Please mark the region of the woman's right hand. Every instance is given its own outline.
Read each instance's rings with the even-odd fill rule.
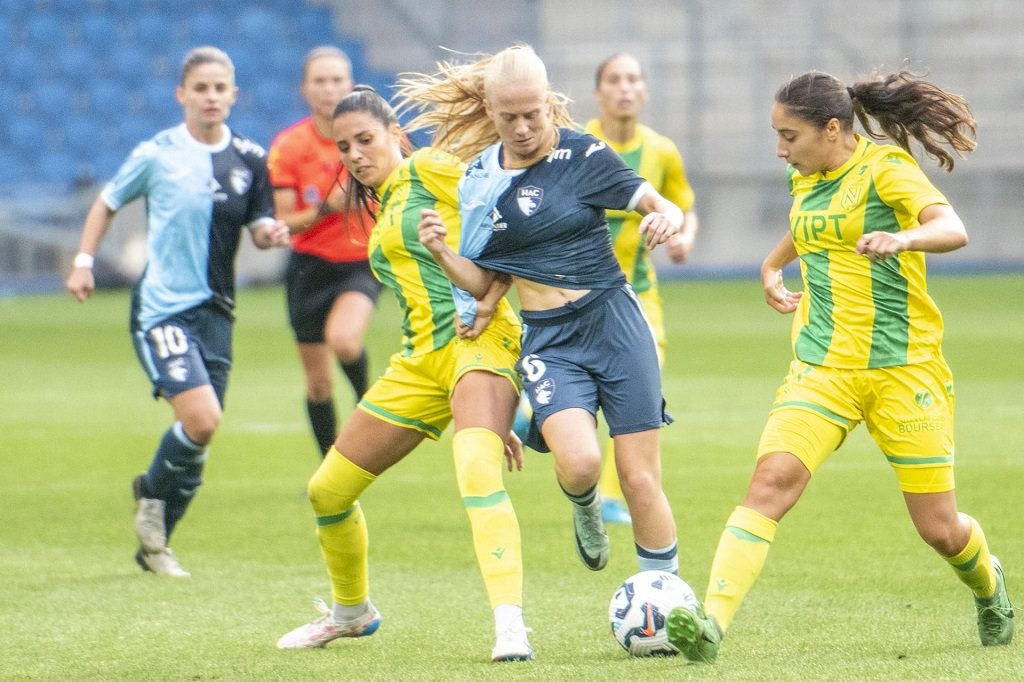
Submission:
[[[761,274],[764,293],[767,304],[779,312],[785,314],[791,313],[795,311],[803,294],[799,292],[791,292],[785,287],[781,268],[763,268]]]
[[[438,212],[432,209],[423,209],[421,212],[421,220],[418,225],[419,240],[428,250],[433,256],[440,256],[446,247],[445,238],[448,233]]]
[[[66,288],[78,301],[83,302],[90,296],[96,286],[92,269],[87,267],[76,267],[70,273],[66,281]]]

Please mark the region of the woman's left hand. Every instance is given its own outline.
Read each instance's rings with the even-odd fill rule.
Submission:
[[[522,442],[516,434],[510,431],[508,438],[505,444],[505,456],[507,461],[508,471],[519,470],[523,470],[523,446]]]
[[[680,232],[681,226],[670,219],[668,215],[658,212],[650,212],[645,215],[642,220],[639,227],[639,233],[645,236],[645,242],[648,249],[652,250],[659,244],[663,243],[676,234]]]
[[[274,247],[286,247],[290,246],[290,231],[288,225],[282,220],[276,220],[272,223],[268,223],[261,225],[254,230],[252,234],[252,238],[255,245],[261,249],[268,249]]]
[[[856,252],[867,257],[872,263],[883,262],[903,251],[907,250],[907,239],[902,233],[891,233],[879,231],[864,234],[856,243]]]

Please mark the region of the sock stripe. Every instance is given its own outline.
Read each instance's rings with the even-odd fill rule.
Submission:
[[[727,531],[737,538],[749,542],[770,544],[769,541],[741,528],[731,526],[726,528]]]
[[[197,444],[190,439],[185,432],[182,424],[180,421],[176,421],[172,427],[172,431],[175,437],[181,444],[190,449],[199,452],[204,450],[205,446]]]
[[[980,548],[972,557],[965,562],[957,564],[951,562],[955,569],[962,572],[968,572],[974,570],[981,556]]]
[[[676,557],[678,553],[678,547],[676,542],[666,548],[654,550],[646,548],[640,545],[635,543],[636,552],[638,557],[648,559],[670,559]]]
[[[510,500],[509,496],[505,490],[501,490],[486,496],[469,496],[463,497],[463,503],[466,508],[488,508],[496,506]]]
[[[349,518],[359,507],[358,501],[340,514],[320,516],[316,516],[316,524],[321,527],[339,523]]]
[[[579,495],[572,494],[562,488],[564,495],[572,502],[580,506],[590,506],[594,501],[597,496],[597,487],[596,485]]]

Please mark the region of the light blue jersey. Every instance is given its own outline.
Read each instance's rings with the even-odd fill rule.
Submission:
[[[234,305],[234,265],[242,227],[255,227],[274,218],[273,200],[265,163],[265,151],[257,144],[226,129],[223,142],[212,146],[198,142],[181,123],[138,145],[100,194],[105,204],[115,211],[137,198],[146,197],[147,229],[147,265],[133,292],[132,330],[145,330],[168,317],[211,300],[230,312]]]

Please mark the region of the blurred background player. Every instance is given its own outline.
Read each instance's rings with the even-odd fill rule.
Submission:
[[[198,47],[186,54],[176,95],[184,113],[184,122],[138,145],[94,202],[84,221],[79,250],[65,287],[80,301],[86,300],[94,290],[93,259],[118,209],[141,196],[147,201],[148,264],[132,291],[131,331],[138,358],[153,384],[153,394],[170,402],[175,421],[162,437],[148,470],[132,481],[136,506],[134,528],[140,544],[135,559],[142,568],[160,575],[188,577],[167,542],[200,487],[209,445],[220,423],[231,362],[234,297],[234,266],[242,229],[248,228],[254,244],[261,249],[288,245],[288,226],[275,219],[263,148],[229,129],[225,122],[237,97],[233,63],[223,51],[213,47]]]
[[[968,243],[964,224],[944,196],[933,186],[909,152],[911,138],[948,171],[955,163],[945,144],[958,154],[973,151],[976,123],[967,102],[906,70],[860,79],[849,87],[833,76],[815,70],[793,78],[776,91],[770,119],[777,136],[777,155],[788,163],[788,189],[793,198],[789,230],[763,262],[761,276],[766,303],[783,314],[793,313],[793,359],[761,435],[754,474],[743,502],[729,517],[713,560],[703,610],[674,609],[668,617],[668,639],[691,661],[713,661],[739,606],[760,573],[782,517],[797,503],[815,471],[861,420],[892,467],[916,531],[951,567],[973,594],[982,645],[1007,645],[1013,637],[1014,618],[1001,567],[976,520],[958,511],[954,481],[954,383],[942,353],[943,320],[926,287],[925,254],[955,251]],[[804,291],[790,293],[783,284],[782,268],[799,257]],[[864,564],[875,567],[886,554],[883,547],[861,549]],[[855,114],[868,135],[897,142],[879,145],[853,131]],[[842,532],[841,517],[829,532]],[[901,570],[881,562],[882,572]]]
[[[290,227],[292,247],[286,273],[287,306],[306,380],[306,410],[321,456],[327,452],[338,432],[333,392],[334,358],[350,382],[357,402],[368,388],[368,358],[363,339],[371,322],[380,287],[367,262],[367,238],[374,221],[365,208],[348,206],[344,189],[348,173],[341,163],[331,129],[335,107],[352,89],[351,62],[342,50],[329,45],[311,49],[305,58],[301,91],[308,104],[311,115],[280,132],[271,144],[268,160],[276,213]]]
[[[640,62],[633,55],[618,53],[607,58],[598,66],[595,79],[595,98],[600,116],[587,122],[585,131],[608,143],[636,173],[648,181],[665,198],[681,208],[685,216],[682,230],[663,245],[669,258],[675,264],[685,263],[691,251],[698,231],[698,219],[694,208],[695,194],[687,179],[681,154],[672,141],[639,122],[639,116],[648,100],[646,77]],[[615,254],[627,278],[637,295],[656,338],[660,365],[664,363],[666,336],[655,268],[639,228],[642,216],[635,212],[608,210],[606,214],[611,232]],[[615,465],[613,444],[610,439],[606,444],[599,487],[602,498],[604,522],[628,523],[632,520],[624,503]]]
[[[333,128],[341,158],[350,172],[349,189],[360,204],[382,200],[370,241],[371,265],[383,283],[394,292],[403,312],[403,348],[390,357],[388,369],[368,390],[309,483],[309,498],[316,517],[318,537],[332,585],[333,606],[320,605],[323,616],[282,636],[278,648],[318,648],[337,638],[367,636],[376,631],[381,618],[369,598],[368,535],[359,497],[370,484],[427,438],[437,440],[449,423],[454,422],[452,445],[457,482],[472,529],[475,553],[493,611],[496,639],[491,656],[495,662],[533,659],[522,611],[523,570],[520,532],[516,515],[502,480],[502,465],[522,467],[522,447],[510,431],[520,386],[515,371],[521,327],[504,295],[509,285],[498,285],[481,302],[475,323],[456,336],[455,309],[450,282],[417,238],[416,228],[422,208],[436,209],[458,225],[457,185],[466,167],[455,157],[428,147],[403,160],[404,136],[392,107],[371,88],[360,86],[339,105]],[[451,612],[439,605],[438,614]]]

